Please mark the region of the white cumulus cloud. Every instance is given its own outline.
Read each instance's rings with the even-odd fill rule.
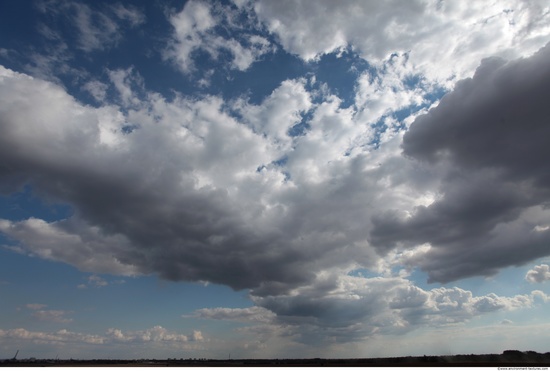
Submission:
[[[550,266],[547,264],[542,264],[536,266],[532,269],[528,271],[524,279],[531,283],[541,283],[550,280]]]

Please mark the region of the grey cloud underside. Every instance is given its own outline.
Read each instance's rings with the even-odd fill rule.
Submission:
[[[409,262],[428,272],[431,281],[447,282],[468,276],[493,274],[500,268],[512,265],[520,265],[537,258],[550,255],[550,232],[542,227],[548,224],[548,208],[550,204],[550,173],[548,169],[550,126],[550,44],[531,57],[508,62],[498,59],[484,60],[472,78],[460,81],[452,92],[445,96],[438,106],[425,115],[418,117],[404,136],[402,147],[404,155],[414,161],[445,170],[440,173],[441,184],[438,191],[439,198],[431,205],[417,207],[410,218],[404,218],[396,211],[389,210],[374,218],[370,241],[382,252],[397,246],[406,246],[429,243],[433,248],[423,255],[412,258]]]
[[[291,126],[312,103],[302,81],[285,81],[260,107],[240,102],[237,107],[250,122],[239,122],[225,112],[223,102],[215,96],[192,102],[179,96],[169,102],[155,93],[141,92],[148,98],[142,102],[133,91],[120,88],[130,106],[124,115],[117,106],[83,107],[56,85],[4,70],[0,95],[8,103],[2,107],[1,165],[2,189],[8,193],[25,183],[31,183],[37,193],[54,201],[69,203],[76,212],[70,219],[49,223],[35,219],[24,221],[1,221],[0,230],[20,243],[24,251],[46,258],[65,262],[95,273],[154,274],[169,280],[209,281],[240,289],[252,289],[255,296],[283,295],[314,280],[319,272],[334,269],[345,272],[356,267],[375,268],[379,260],[393,249],[407,249],[427,242],[433,247],[427,251],[406,255],[400,263],[427,271],[431,281],[447,282],[469,276],[494,274],[499,268],[521,264],[549,254],[550,223],[548,181],[541,158],[549,158],[546,145],[548,112],[542,97],[549,95],[548,46],[531,58],[506,63],[496,60],[485,61],[471,80],[463,80],[437,107],[414,122],[402,141],[404,156],[399,155],[400,134],[373,151],[356,151],[346,157],[351,142],[367,137],[369,128],[360,124],[350,110],[341,110],[334,97],[314,108],[307,134],[292,138],[261,117],[275,117]],[[432,205],[413,207],[416,198],[428,192],[439,195]],[[529,143],[529,151],[513,143],[515,137]],[[136,127],[130,134],[122,129],[130,124]],[[413,212],[410,218],[402,217],[405,210]],[[274,164],[285,155],[285,165]],[[116,72],[128,77],[132,70]]]
[[[374,199],[373,189],[381,189],[376,180],[380,169],[366,170],[369,161],[363,155],[351,160],[337,160],[332,166],[321,165],[321,169],[333,172],[334,177],[315,183],[303,175],[303,185],[287,181],[280,168],[269,164],[281,157],[279,147],[224,113],[215,97],[194,103],[183,99],[167,102],[154,94],[149,95],[150,102],[129,111],[126,118],[113,105],[97,109],[80,105],[56,85],[5,70],[0,95],[12,104],[3,105],[1,111],[3,135],[1,139],[2,183],[6,191],[11,192],[28,182],[38,194],[54,202],[69,203],[74,209],[74,215],[66,220],[49,223],[36,219],[21,221],[1,221],[0,230],[21,244],[23,251],[45,258],[66,262],[86,271],[123,274],[155,274],[170,280],[207,281],[228,285],[236,289],[253,288],[256,294],[277,294],[309,282],[319,270],[373,264],[376,257],[366,246],[365,226],[370,209],[365,207]],[[298,180],[308,156],[327,155],[310,142],[306,150],[289,155],[290,171]],[[129,123],[137,124],[138,128],[128,134],[121,129]],[[320,126],[325,119],[320,113],[316,118]]]
[[[458,288],[438,288],[427,291],[416,286],[409,280],[397,277],[371,278],[326,275],[318,277],[307,286],[285,295],[251,296],[257,306],[243,309],[217,308],[196,310],[191,316],[198,318],[235,321],[252,325],[242,331],[279,331],[281,336],[292,337],[296,342],[317,345],[352,342],[378,334],[402,334],[424,326],[437,327],[466,322],[483,314],[531,307],[538,301],[547,301],[549,297],[542,292],[535,290],[529,294],[504,297],[493,294],[482,296],[475,296],[469,291]]]

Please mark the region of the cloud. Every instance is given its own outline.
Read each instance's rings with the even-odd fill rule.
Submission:
[[[550,301],[550,296],[543,292],[539,290],[533,290],[531,294],[532,299],[536,298],[540,299],[540,300],[545,303],[549,301]]]
[[[123,249],[130,246],[123,236],[104,236],[99,229],[76,224],[74,219],[51,223],[38,219],[33,218],[20,222],[13,222],[5,220],[0,220],[0,231],[13,238],[17,239],[26,246],[26,252],[44,259],[66,262],[86,271],[127,275],[133,275],[138,273],[135,268],[121,263],[117,258],[112,256],[110,251],[114,248]]]
[[[41,321],[53,322],[62,323],[69,323],[74,320],[65,316],[71,312],[59,310],[37,310],[31,315],[35,318]]]
[[[70,86],[77,86],[81,89],[89,92],[98,102],[102,102],[105,97],[102,84],[98,81],[93,80],[83,86],[78,86],[81,81],[90,79],[90,72],[81,66],[77,66],[80,52],[84,52],[88,59],[92,58],[91,52],[108,50],[116,46],[123,40],[128,29],[137,27],[145,22],[145,17],[142,12],[133,6],[116,3],[109,5],[86,4],[77,1],[41,0],[33,3],[35,8],[41,13],[37,19],[36,26],[38,34],[43,38],[39,46],[27,47],[17,51],[12,51],[4,57],[20,63],[25,71],[36,77],[55,82],[60,85],[66,83]]]
[[[539,47],[550,40],[548,32],[548,6],[540,2],[529,4],[512,0],[490,4],[480,3],[474,5],[435,1],[410,1],[405,4],[397,1],[378,2],[374,1],[346,1],[337,3],[327,0],[313,3],[306,1],[259,1],[254,4],[255,13],[286,50],[308,61],[314,60],[322,55],[350,48],[355,51],[371,64],[379,65],[390,59],[392,54],[407,55],[409,67],[431,80],[444,81],[454,76],[461,78],[468,76],[482,58],[498,54],[509,57],[514,57],[535,52]]]
[[[95,288],[99,288],[114,284],[122,284],[126,282],[124,280],[120,280],[110,281],[110,282],[99,276],[94,274],[87,277],[87,284],[80,284],[76,287],[80,289]]]
[[[381,202],[388,206],[388,199],[374,195],[387,186],[378,182],[411,170],[399,156],[398,138],[368,159],[359,149],[362,143],[354,143],[353,137],[368,135],[368,127],[354,126],[352,109],[340,109],[338,99],[334,97],[314,109],[307,135],[291,138],[276,130],[273,122],[262,127],[261,114],[290,121],[287,128],[300,120],[301,112],[313,106],[302,81],[286,81],[258,106],[246,106],[243,110],[258,113],[258,118],[239,121],[227,113],[225,103],[219,98],[207,96],[200,100],[192,100],[177,96],[169,102],[156,93],[124,89],[128,71],[120,71],[121,95],[131,104],[126,113],[114,105],[96,108],[81,105],[56,85],[3,69],[0,94],[8,103],[2,106],[2,172],[5,188],[30,183],[48,197],[71,205],[75,212],[70,218],[49,223],[36,218],[19,221],[2,220],[0,231],[19,242],[21,250],[43,258],[66,262],[88,272],[130,275],[158,273],[163,279],[207,281],[225,284],[238,289],[287,290],[296,284],[305,282],[319,269],[334,267],[372,266],[376,257],[367,247],[364,222],[373,211],[363,205]],[[393,158],[390,168],[376,166],[386,158]]]
[[[204,340],[201,332],[196,330],[189,336],[170,331],[161,326],[155,326],[145,330],[132,331],[124,332],[115,328],[108,329],[104,335],[97,335],[73,332],[63,329],[53,332],[38,332],[20,328],[6,330],[0,329],[0,339],[7,339],[13,341],[19,341],[23,340],[28,341],[54,345],[75,344],[114,345],[123,343],[144,344],[167,344],[181,347],[190,342],[200,342]]]
[[[183,69],[191,69],[195,52],[202,50],[215,59],[225,50],[235,68],[246,68],[237,61],[237,45],[247,50],[251,44],[268,46],[270,41],[255,22],[257,16],[285,47],[308,59],[352,44],[364,58],[385,61],[377,66],[379,75],[370,70],[358,78],[356,104],[343,109],[340,99],[326,92],[322,102],[314,103],[311,82],[299,79],[285,81],[259,104],[226,102],[218,97],[187,98],[177,95],[171,101],[146,90],[138,72],[132,68],[107,70],[109,84],[92,80],[84,86],[103,106],[96,108],[82,105],[57,85],[2,69],[3,160],[1,171],[5,184],[30,182],[48,197],[74,206],[74,216],[51,223],[34,218],[23,221],[1,221],[2,232],[18,241],[24,251],[46,258],[65,261],[91,273],[148,274],[157,272],[167,279],[203,280],[259,290],[288,290],[315,277],[315,273],[330,268],[346,270],[359,266],[374,268],[393,246],[429,242],[434,245],[428,252],[415,254],[407,263],[435,272],[439,259],[423,259],[439,249],[434,243],[455,238],[447,233],[474,238],[479,230],[487,232],[500,223],[522,230],[516,215],[542,222],[546,212],[538,202],[539,193],[520,195],[515,180],[490,172],[474,168],[465,180],[451,182],[448,174],[412,149],[422,119],[417,119],[405,137],[405,153],[419,162],[411,161],[399,155],[400,129],[383,139],[383,147],[374,151],[376,135],[371,125],[390,111],[424,103],[422,96],[401,81],[410,74],[416,51],[406,51],[398,36],[412,31],[408,44],[421,45],[435,33],[415,26],[433,24],[441,28],[440,38],[467,20],[479,27],[493,27],[525,13],[512,5],[515,12],[502,12],[501,5],[468,13],[461,5],[411,3],[396,12],[394,5],[346,2],[342,5],[320,2],[313,5],[300,26],[293,12],[303,6],[299,1],[288,6],[258,2],[252,15],[250,4],[220,6],[202,2],[188,2],[181,11],[170,15],[175,37],[169,49]],[[99,10],[83,3],[42,2],[38,6],[46,13],[74,12],[80,29],[91,28],[86,50],[96,50],[95,43],[126,24],[131,27],[145,21],[137,9],[116,4]],[[510,66],[544,62],[540,56],[501,66],[495,59],[484,62],[471,84]],[[523,30],[521,41],[531,40],[534,34],[525,27],[543,24],[544,16],[531,13],[527,20],[507,26],[504,38]],[[310,18],[324,7],[335,15],[324,22],[328,30],[341,29],[341,34],[321,40],[325,31]],[[530,234],[532,248],[527,260],[544,253],[545,230]],[[511,259],[479,267],[468,261],[469,274],[491,274],[497,267],[513,264]],[[384,214],[379,210],[392,209],[414,213],[418,206],[414,225],[402,226],[399,212]],[[435,128],[419,147],[429,149],[445,134]],[[472,154],[461,147],[450,163],[463,167]],[[357,19],[379,14],[372,40],[367,40],[369,23]],[[452,212],[468,215],[455,229],[434,227],[453,222]],[[233,39],[219,36],[222,25],[239,36]],[[442,197],[430,205],[417,203],[427,195]],[[291,136],[288,131],[299,124],[305,128],[303,135]],[[464,82],[446,100],[469,90]],[[114,102],[106,103],[108,88],[118,95]],[[512,123],[496,134],[511,137]],[[462,276],[450,269],[446,280]],[[55,39],[55,31],[42,29],[43,34]],[[503,233],[486,242],[498,245]],[[489,204],[480,213],[479,197]],[[216,268],[221,264],[232,268],[225,273]],[[485,184],[494,185],[499,191],[488,192]],[[428,116],[449,106],[444,102]],[[94,31],[105,21],[101,35]],[[522,75],[519,67],[508,74]],[[296,43],[292,37],[301,37],[305,43]],[[522,82],[524,89],[532,88],[529,82]],[[242,16],[248,20],[239,27]]]
[[[133,28],[142,24],[146,21],[146,17],[139,9],[128,4],[124,5],[120,3],[115,3],[109,7],[111,11],[115,14],[117,18],[124,21],[128,21]]]
[[[96,275],[92,275],[88,277],[88,280],[89,284],[97,287],[101,287],[106,286],[108,285],[107,281]]]
[[[34,342],[47,343],[58,345],[77,342],[77,343],[98,344],[104,344],[105,338],[100,336],[71,332],[64,329],[54,332],[39,332],[31,331],[21,328],[5,330],[0,329],[0,338],[14,340],[25,340]]]
[[[375,134],[353,107],[342,108],[338,97],[327,95],[321,103],[314,103],[306,80],[286,80],[257,106],[243,101],[229,104],[211,95],[193,100],[176,95],[170,102],[157,93],[145,91],[133,69],[111,71],[111,85],[119,94],[121,107],[106,105],[96,108],[81,105],[56,85],[2,68],[0,94],[7,104],[3,105],[2,172],[5,188],[28,182],[50,199],[68,203],[75,209],[73,217],[49,223],[36,218],[19,221],[2,220],[0,230],[18,242],[20,250],[43,258],[66,262],[88,272],[129,275],[158,273],[163,279],[217,282],[238,289],[251,288],[256,296],[281,294],[308,282],[325,269],[345,273],[357,267],[376,269],[392,248],[408,242],[415,244],[432,243],[430,248],[403,254],[399,264],[425,269],[433,280],[447,281],[470,275],[494,273],[496,269],[544,255],[546,230],[532,231],[536,225],[550,225],[548,211],[539,205],[544,190],[535,183],[522,185],[537,192],[520,192],[512,173],[527,172],[527,165],[499,160],[510,173],[484,170],[486,158],[499,152],[479,149],[480,167],[471,166],[461,179],[450,177],[469,153],[457,144],[439,139],[440,146],[456,146],[456,158],[433,160],[428,157],[439,129],[426,133],[424,152],[413,151],[417,133],[452,102],[467,95],[484,73],[490,74],[482,83],[507,76],[513,77],[524,63],[544,66],[543,50],[534,57],[505,64],[495,70],[480,69],[474,78],[462,83],[426,116],[418,118],[404,138],[405,158],[399,153],[403,134],[398,132],[375,150],[368,146]],[[301,136],[288,136],[288,129],[305,119],[308,127]],[[479,93],[467,116],[482,112],[483,93]],[[513,122],[501,127],[500,138],[516,135]],[[530,93],[529,81],[541,81],[527,75],[522,81],[522,95]],[[509,252],[491,261],[497,247]],[[531,247],[520,251],[514,247],[529,242]],[[459,109],[455,126],[461,129]],[[400,219],[410,209],[411,219]],[[533,168],[531,175],[544,174]]]
[[[73,26],[77,30],[78,44],[78,48],[88,53],[94,51],[107,49],[114,46],[122,39],[125,26],[135,27],[145,22],[145,17],[141,11],[130,5],[124,5],[117,3],[111,5],[102,10],[97,10],[92,8],[88,5],[77,1],[61,2],[55,1],[42,1],[37,3],[37,8],[44,13],[66,17],[70,20]]]
[[[106,96],[107,98],[107,93],[108,85],[96,80],[91,80],[86,83],[82,86],[82,90],[87,91],[97,102],[101,103],[105,102]]]
[[[408,259],[405,263],[419,267],[429,274],[430,281],[448,282],[465,277],[494,274],[498,269],[512,265],[519,265],[549,254],[549,231],[539,226],[549,225],[550,214],[548,210],[550,183],[543,159],[550,155],[543,139],[550,134],[546,121],[549,113],[545,99],[550,93],[550,44],[531,57],[508,62],[496,58],[484,60],[472,78],[458,82],[454,90],[443,98],[439,105],[415,120],[403,138],[403,153],[407,158],[438,170],[439,175],[434,174],[440,182],[434,202],[426,206],[420,205],[405,213],[396,209],[383,212],[374,217],[370,241],[384,255],[389,249],[428,243],[431,248]]]
[[[205,340],[201,331],[195,330],[194,330],[192,335],[191,337],[192,341],[201,342]]]
[[[60,37],[45,41],[42,46],[44,50],[40,51],[34,50],[28,54],[29,61],[25,66],[25,71],[34,76],[61,84],[60,75],[68,75],[74,78],[81,78],[87,73],[82,70],[74,67],[71,62],[74,57],[68,44]]]
[[[413,71],[408,68],[408,57],[404,55],[394,55],[383,65],[376,69],[371,69],[361,74],[357,80],[355,88],[356,93],[355,98],[355,105],[360,108],[360,119],[372,124],[374,124],[384,116],[400,110],[411,107],[417,107],[427,102],[425,96],[433,90],[433,86],[425,82],[425,78],[417,71]],[[416,85],[408,86],[406,82],[417,78],[419,82]]]
[[[418,268],[428,273],[430,282],[450,282],[464,277],[493,275],[500,269],[550,255],[550,224],[547,131],[550,45],[535,53],[549,38],[548,6],[543,1],[527,3],[513,0],[472,5],[441,1],[379,2],[358,1],[228,2],[187,1],[179,11],[166,11],[170,31],[160,48],[162,56],[204,89],[222,73],[234,78],[278,49],[277,60],[289,51],[308,63],[299,66],[310,71],[324,68],[322,56],[328,53],[365,59],[345,103],[313,74],[285,80],[260,100],[204,95],[187,96],[173,91],[169,98],[146,88],[139,61],[133,66],[114,65],[102,69],[102,80],[77,67],[102,62],[91,53],[113,49],[147,20],[141,11],[131,5],[49,1],[36,2],[48,24],[36,24],[45,45],[31,52],[24,74],[0,67],[0,192],[10,194],[26,185],[41,199],[70,206],[70,216],[51,222],[34,217],[23,220],[0,220],[0,232],[9,239],[8,249],[35,257],[67,263],[87,273],[78,288],[99,288],[115,283],[100,275],[156,275],[165,280],[211,282],[249,291],[253,306],[246,308],[203,308],[182,316],[188,320],[229,321],[244,342],[230,345],[274,357],[283,349],[303,358],[305,349],[344,349],[372,339],[389,339],[403,335],[422,338],[424,328],[448,335],[479,317],[536,307],[549,298],[540,290],[513,296],[479,295],[458,287],[422,288],[407,277]],[[85,344],[151,349],[165,345],[180,350],[210,342],[199,330],[183,334],[156,325],[143,331],[112,328],[100,336],[70,331],[42,332],[25,329],[0,330],[4,342],[25,340],[56,345]],[[68,324],[71,312],[28,303],[28,316],[40,321]],[[545,263],[527,272],[526,281],[533,283],[549,279]],[[352,277],[350,272],[367,270],[378,278]],[[77,101],[78,92],[89,94],[94,106]],[[0,48],[0,56],[15,58],[19,52]],[[71,91],[64,88],[59,76],[71,77]],[[439,102],[433,102],[443,89],[450,92]],[[53,26],[63,23],[71,38]]]
[[[34,217],[26,220],[0,220],[0,231],[13,240],[14,249],[30,255],[68,263],[86,272],[124,275],[157,274],[161,279],[214,282],[238,289],[249,289],[256,306],[251,309],[201,309],[191,316],[256,323],[246,331],[268,334],[272,331],[303,343],[347,342],[379,334],[407,332],[419,327],[463,323],[484,313],[530,307],[537,294],[502,297],[492,294],[477,297],[462,288],[423,290],[403,277],[391,277],[390,265],[424,269],[433,281],[447,282],[472,275],[490,275],[503,267],[523,263],[548,254],[548,186],[542,159],[548,157],[542,138],[548,137],[541,119],[547,116],[541,97],[547,96],[548,46],[532,57],[510,62],[494,59],[484,61],[472,79],[463,81],[425,116],[417,117],[406,134],[399,128],[378,143],[373,123],[396,109],[424,103],[415,91],[397,81],[410,73],[403,55],[392,57],[395,66],[381,68],[392,81],[363,73],[357,86],[357,105],[343,107],[339,98],[327,92],[314,91],[312,79],[286,80],[258,105],[242,100],[228,102],[216,96],[186,97],[176,93],[171,100],[144,88],[139,73],[132,68],[107,70],[108,82],[85,85],[102,106],[81,105],[59,85],[0,67],[0,128],[0,171],[2,191],[10,193],[27,183],[45,199],[70,205],[73,212],[67,219],[49,222]],[[172,51],[184,70],[193,66],[193,52],[215,33],[219,12],[206,3],[191,2],[171,18],[177,35]],[[155,328],[131,333],[113,328],[101,341],[139,342],[199,340],[203,334],[183,335]],[[346,276],[355,268],[366,268],[386,275],[375,280]],[[292,127],[303,126],[300,135],[288,135]],[[105,101],[109,90],[117,95],[113,102]],[[512,103],[519,108],[520,116],[508,110]],[[528,151],[522,151],[521,143],[531,143]],[[519,124],[526,122],[531,130],[521,130]],[[220,50],[206,50],[214,58]],[[90,284],[103,282],[94,278]]]
[[[481,296],[474,296],[471,291],[458,288],[439,288],[424,290],[405,278],[395,277],[366,278],[325,274],[320,276],[310,285],[298,288],[285,295],[251,296],[256,306],[248,308],[206,308],[194,311],[190,316],[202,319],[211,319],[243,322],[245,326],[238,331],[254,334],[264,342],[271,337],[285,337],[301,343],[312,345],[324,345],[336,342],[343,343],[360,341],[380,335],[405,334],[420,328],[438,328],[463,324],[477,317],[497,312],[507,312],[535,306],[537,297],[547,298],[545,294],[539,291],[534,291],[530,294],[507,297],[497,295],[493,293]]]
[[[139,74],[133,71],[132,67],[127,69],[109,70],[108,73],[109,79],[113,85],[118,95],[122,107],[126,107],[139,106],[140,100],[137,95],[138,92],[143,90],[143,80]],[[93,92],[97,92],[96,88]]]
[[[28,304],[25,306],[29,309],[35,310],[39,310],[48,306],[44,304],[31,303],[33,304]]]
[[[262,307],[254,306],[256,307],[244,308],[205,308],[197,310],[191,315],[184,315],[184,317],[193,317],[203,319],[228,320],[243,322],[271,322],[274,316],[274,313]]]
[[[224,57],[224,53],[229,53],[230,59],[229,66],[233,69],[244,71],[263,55],[274,50],[269,40],[259,34],[257,29],[252,33],[250,29],[252,25],[251,14],[245,14],[244,10],[236,8],[230,5],[224,6],[201,1],[189,1],[179,13],[173,14],[170,18],[170,22],[174,28],[173,39],[165,53],[167,59],[174,60],[183,73],[189,73],[195,70],[195,57],[198,51],[207,53],[210,58],[217,60]],[[229,30],[238,37],[224,37],[220,31],[222,27]]]
[[[289,130],[302,121],[304,113],[308,111],[312,106],[311,95],[306,89],[304,80],[286,80],[277,88],[259,105],[254,105],[247,102],[240,101],[235,104],[233,108],[237,110],[244,121],[257,132],[263,134],[271,140],[283,150],[288,150],[292,140]]]
[[[35,303],[32,303],[25,306],[28,309],[32,310],[32,317],[41,321],[61,323],[69,323],[74,320],[66,316],[73,312],[69,311],[59,310],[46,310],[47,305]]]
[[[531,283],[541,283],[550,280],[550,266],[546,264],[542,264],[536,266],[532,269],[528,271],[524,279]]]
[[[109,341],[120,342],[135,342],[140,343],[159,342],[163,342],[185,343],[189,341],[190,337],[184,335],[171,332],[161,326],[155,326],[149,329],[141,331],[130,331],[125,333],[121,330],[112,328],[108,330],[106,334]],[[191,337],[194,341],[197,337],[202,339],[202,335],[200,335],[200,331],[195,331],[192,337]]]

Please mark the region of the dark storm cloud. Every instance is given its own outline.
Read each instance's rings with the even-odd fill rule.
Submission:
[[[428,273],[431,281],[447,282],[469,276],[494,274],[499,268],[522,264],[536,258],[550,254],[550,233],[545,229],[533,229],[546,221],[550,199],[550,173],[548,169],[550,126],[550,43],[531,57],[507,62],[500,59],[484,60],[472,78],[460,81],[452,92],[445,96],[437,107],[416,119],[403,139],[403,153],[412,160],[447,169],[442,172],[438,198],[430,206],[418,206],[410,217],[404,218],[396,211],[388,211],[374,218],[371,241],[382,253],[396,246],[406,246],[429,243],[433,249],[408,261],[417,264]]]

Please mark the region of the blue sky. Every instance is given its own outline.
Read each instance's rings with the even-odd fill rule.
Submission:
[[[0,3],[0,358],[10,358],[18,348],[22,358],[227,358],[367,357],[500,352],[507,349],[548,351],[550,267],[550,181],[547,170],[550,69],[550,11],[546,2],[503,1],[468,4],[446,1],[149,1],[106,2],[38,0]]]

